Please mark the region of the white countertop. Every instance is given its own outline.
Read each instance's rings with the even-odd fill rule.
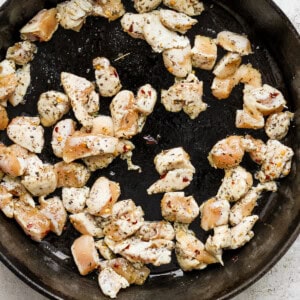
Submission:
[[[291,300],[295,300],[299,299],[300,291],[300,237],[297,240],[282,259],[260,280],[238,296],[233,299],[236,300],[279,300],[284,299]],[[45,300],[47,299],[36,292],[20,280],[1,263],[0,264],[0,300]],[[291,20],[300,33],[300,0],[274,0]],[[4,1],[0,0],[0,4]]]

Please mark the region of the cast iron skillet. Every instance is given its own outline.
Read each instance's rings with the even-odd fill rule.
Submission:
[[[255,227],[255,238],[240,250],[224,252],[225,267],[213,265],[202,271],[184,274],[179,270],[175,260],[169,265],[152,270],[152,276],[144,286],[127,288],[118,295],[119,299],[211,299],[225,299],[237,294],[265,274],[287,250],[299,233],[299,200],[300,196],[299,149],[300,134],[299,125],[300,87],[300,40],[294,28],[278,8],[270,0],[225,1],[204,1],[207,10],[200,16],[198,24],[188,33],[189,37],[199,34],[215,37],[217,32],[225,29],[248,34],[256,54],[245,58],[243,62],[250,62],[262,72],[264,81],[282,90],[296,114],[293,127],[284,142],[293,147],[295,154],[291,174],[281,182],[278,193],[265,195],[260,201],[255,213],[260,214],[260,221]],[[207,153],[216,142],[230,134],[241,134],[248,133],[266,140],[263,131],[239,130],[234,127],[235,110],[242,107],[242,86],[236,87],[229,100],[219,101],[213,98],[209,88],[212,78],[211,73],[199,70],[195,73],[204,83],[204,98],[210,107],[193,122],[183,113],[172,114],[165,111],[161,104],[157,104],[154,113],[149,117],[143,133],[133,139],[135,145],[134,162],[142,166],[144,173],[127,172],[125,163],[117,158],[107,170],[98,171],[90,180],[89,185],[101,174],[121,183],[122,192],[121,199],[133,198],[145,211],[146,219],[151,220],[161,219],[159,206],[161,195],[148,197],[145,190],[158,176],[153,167],[153,157],[163,149],[182,145],[191,156],[192,162],[198,170],[193,182],[186,192],[195,196],[199,204],[215,194],[223,176],[223,171],[211,169],[206,159]],[[122,31],[118,22],[110,23],[101,18],[88,18],[86,25],[77,33],[60,28],[50,42],[39,44],[39,50],[32,64],[32,83],[26,96],[27,103],[9,111],[10,118],[18,114],[36,115],[36,102],[40,93],[52,89],[61,90],[59,77],[60,71],[69,71],[93,80],[92,59],[99,55],[108,57],[119,72],[124,88],[136,91],[141,84],[150,83],[157,89],[170,87],[174,78],[166,72],[162,65],[161,55],[153,53],[144,41],[132,39]],[[80,277],[70,256],[70,245],[78,235],[69,224],[60,239],[51,234],[41,243],[32,242],[15,223],[0,214],[0,256],[2,261],[23,280],[43,294],[54,299],[98,299],[103,297],[98,287],[96,272],[87,277]],[[0,8],[0,44],[3,58],[5,48],[19,39],[17,30],[42,8],[54,6],[56,1],[26,1],[10,0]],[[40,157],[45,161],[56,162],[47,146]],[[192,227],[204,242],[208,234],[199,229],[199,218]],[[246,156],[242,164],[253,172],[258,168]],[[158,145],[148,145],[143,137],[149,134],[158,139]],[[102,99],[100,113],[108,114],[109,99]],[[130,53],[126,58],[115,61],[120,55]],[[9,144],[7,137],[2,133],[1,140]],[[46,133],[47,142],[51,137],[51,128]],[[127,9],[132,11],[132,4],[128,4]],[[219,50],[219,56],[224,55],[223,51]]]

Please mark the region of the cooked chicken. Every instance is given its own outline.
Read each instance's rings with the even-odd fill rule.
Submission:
[[[25,26],[21,28],[20,32],[22,40],[36,41],[45,42],[49,41],[52,37],[55,31],[56,31],[58,27],[57,8],[53,8],[48,10],[44,9],[38,12]]]
[[[127,13],[122,17],[121,21],[121,25],[124,31],[128,33],[131,37],[135,38],[144,39],[143,27],[145,23],[145,21],[147,14],[141,14]]]
[[[37,53],[37,49],[36,45],[28,41],[24,41],[22,42],[18,42],[16,43],[12,46],[7,49],[6,55],[6,59],[13,60],[16,64],[20,65],[24,65],[28,63],[33,60],[35,52],[36,53]]]
[[[111,164],[115,157],[113,154],[105,154],[101,155],[92,156],[84,158],[83,159],[84,163],[85,163],[90,171],[96,171],[96,170],[105,168],[110,164]]]
[[[63,87],[71,102],[71,105],[75,115],[76,119],[85,127],[91,127],[93,120],[93,114],[99,111],[99,96],[94,90],[94,86],[91,82],[86,79],[67,72],[61,72],[61,80]]]
[[[93,66],[95,70],[95,73],[96,83],[98,87],[100,95],[104,97],[111,97],[115,95],[120,91],[122,87],[119,76],[116,69],[112,66],[111,66],[110,62],[107,58],[103,57],[98,57],[93,60]]]
[[[46,92],[41,94],[38,101],[37,106],[41,121],[42,125],[46,127],[49,127],[53,125],[58,121],[69,111],[70,107],[70,102],[67,96],[63,93],[55,91],[48,91]]]
[[[294,117],[294,114],[288,111],[284,111],[286,112],[275,113],[269,116],[265,124],[265,129],[266,133],[270,139],[275,139],[280,140],[284,138],[287,134],[289,129],[290,124]]]
[[[8,115],[6,110],[5,107],[4,107],[0,105],[0,130],[5,130],[7,128],[9,121]]]
[[[168,29],[161,23],[159,14],[150,13],[145,16],[145,22],[143,27],[143,31],[145,39],[155,52],[161,53],[163,51],[167,49],[176,48],[186,48],[189,44],[189,40],[187,37],[178,35],[178,34]]]
[[[232,75],[236,72],[240,65],[242,60],[241,56],[237,53],[233,53],[229,52],[217,63],[213,71],[213,74],[222,79],[226,78]]]
[[[212,83],[211,87],[212,93],[218,100],[227,99],[235,86],[238,84],[238,79],[235,72],[235,74],[223,79],[221,78],[215,77]]]
[[[21,201],[25,204],[29,206],[34,207],[36,206],[35,202],[31,194],[27,192],[25,193],[19,197],[19,201]]]
[[[270,191],[274,192],[277,191],[277,186],[275,182],[274,181],[270,181],[262,184],[258,184],[256,187],[252,187],[247,194],[236,203],[231,209],[229,219],[232,226],[239,224],[245,217],[250,216],[254,208],[257,204],[256,204],[263,191]]]
[[[189,169],[176,169],[170,171],[166,174],[161,176],[161,178],[154,183],[147,189],[147,193],[150,195],[152,194],[169,192],[178,191],[182,190],[189,185],[193,178],[193,174],[194,172]]]
[[[247,194],[247,193],[252,186],[253,182],[252,174],[246,171],[243,167],[238,166],[230,169],[225,169],[225,175],[221,185],[216,196],[219,199],[231,201],[236,201],[240,199]]]
[[[184,192],[168,192],[170,193],[165,193],[161,201],[161,208],[162,216],[167,220],[171,222],[190,223],[197,217],[199,213],[199,209],[198,205],[193,196],[189,196],[185,197]]]
[[[255,147],[255,149],[252,149],[249,153],[250,156],[253,161],[258,164],[261,165],[264,160],[264,156],[266,152],[266,145],[262,140],[253,138],[252,136],[248,135],[244,136],[249,140],[251,140]]]
[[[68,212],[73,213],[73,214],[82,212],[84,210],[86,203],[86,201],[89,196],[90,189],[85,186],[80,188],[72,187],[63,187],[62,192],[62,198],[63,204],[65,208]]]
[[[69,0],[71,1],[66,1],[58,4],[57,7],[59,21],[61,26],[66,29],[71,29],[75,31],[80,31],[81,28],[85,22],[86,17],[90,14],[91,14],[93,8],[91,3],[89,2],[91,1],[81,0]]]
[[[101,16],[106,18],[110,21],[113,21],[121,17],[125,12],[125,10],[121,0],[92,0],[89,2],[91,2],[93,6],[92,15],[97,16]]]
[[[157,93],[155,89],[149,84],[144,84],[146,85],[141,86],[138,91],[137,94],[134,106],[135,106],[138,111],[142,114],[146,116],[150,115],[153,111],[157,98]],[[139,132],[141,131],[140,129]]]
[[[44,145],[44,131],[43,127],[39,125],[41,120],[37,117],[16,117],[12,119],[7,128],[7,134],[10,139],[17,144],[32,152],[37,153],[41,153]]]
[[[165,9],[161,9],[160,11],[159,9],[160,19],[161,21],[164,26],[173,31],[177,31],[181,33],[181,34],[185,34],[190,28],[198,22],[197,20],[190,17],[183,13],[176,12],[172,10]]]
[[[106,267],[99,273],[98,280],[99,285],[104,295],[108,296],[111,298],[116,298],[118,293],[122,288],[126,288],[130,286],[127,280],[123,277],[119,275],[112,268],[108,267]]]
[[[99,258],[98,253],[95,247],[95,243],[93,237],[89,235],[82,235],[74,241],[71,247],[71,251],[73,256],[73,258],[81,275],[86,275],[98,267],[99,263]]]
[[[259,129],[264,127],[265,125],[263,114],[256,110],[255,113],[253,111],[249,111],[246,106],[245,108],[244,106],[243,110],[237,110],[236,113],[236,119],[235,124],[237,128],[255,129]]]
[[[204,244],[198,239],[196,237],[193,231],[188,229],[188,225],[184,225],[179,223],[175,224],[176,240],[175,251],[178,262],[181,268],[185,271],[190,271],[194,269],[204,269],[208,264],[217,263],[217,259],[205,250]]]
[[[16,70],[16,66],[14,61],[9,59],[5,59],[0,62],[0,76],[3,77],[7,75],[9,75],[14,74]]]
[[[14,206],[13,195],[10,193],[8,191],[6,187],[2,185],[0,185],[0,208],[5,215],[5,216],[9,218],[13,218],[14,214]]]
[[[134,8],[140,13],[144,13],[149,12],[155,9],[159,6],[162,1],[163,0],[134,0]]]
[[[214,228],[215,227],[228,224],[230,209],[230,205],[228,201],[226,200],[215,198],[211,198],[203,203],[200,207],[201,219],[201,225],[202,229],[206,230],[206,231]]]
[[[240,82],[245,84],[245,89],[247,90],[253,88],[257,88],[262,86],[262,77],[260,71],[254,68],[253,67],[251,64],[241,64],[236,73],[236,77],[238,78]]]
[[[163,0],[163,4],[174,10],[184,13],[187,15],[192,16],[196,16],[201,14],[204,9],[203,3],[198,0],[175,0],[177,1],[171,0]]]
[[[173,240],[175,236],[175,233],[173,227],[169,222],[163,221],[145,221],[143,224],[136,233],[135,235],[139,238],[144,241],[159,239]]]
[[[109,180],[105,177],[99,177],[94,183],[90,191],[89,197],[86,202],[88,212],[93,215],[99,216],[106,217],[110,216],[112,212],[113,206],[118,199],[120,195],[120,187],[118,183]]]
[[[6,175],[3,178],[0,186],[2,186],[6,188],[8,192],[12,194],[14,196],[19,197],[27,193],[26,189],[25,188],[22,184],[20,178],[17,178]]]
[[[110,249],[106,244],[104,241],[104,239],[102,239],[95,242],[95,245],[102,257],[106,260],[113,260],[116,256]],[[102,261],[104,262],[100,262],[100,268],[103,268],[104,265],[107,265],[105,264],[110,262],[106,261]],[[116,266],[118,266],[117,263]]]
[[[101,134],[110,136],[114,136],[114,130],[112,118],[110,116],[100,115],[93,119],[93,123],[91,131],[92,134]]]
[[[100,225],[101,225],[95,217],[86,212],[80,212],[75,214],[71,214],[69,218],[71,223],[78,232],[98,238],[102,238],[104,236],[103,231]]]
[[[15,73],[15,65],[13,61],[9,60],[3,60],[0,64],[0,99],[1,105],[6,106],[6,102],[9,97],[13,94],[16,88],[17,84],[17,77]]]
[[[212,70],[212,69],[215,64],[217,57],[217,46],[215,42],[212,38],[204,36],[198,35],[195,36],[194,46],[191,51],[192,55],[192,63],[193,67],[202,69],[207,70]]]
[[[40,212],[38,208],[27,205],[21,201],[17,201],[14,205],[14,217],[16,221],[21,227],[28,236],[35,241],[40,242],[50,231],[50,221],[45,215]]]
[[[141,167],[137,165],[135,165],[132,161],[132,157],[133,153],[132,150],[134,150],[135,146],[130,141],[126,140],[120,140],[118,145],[117,148],[117,154],[119,154],[121,159],[124,160],[126,160],[128,170],[138,170],[140,173],[141,171]]]
[[[219,33],[218,33],[216,41],[217,44],[225,49],[225,50],[238,53],[242,55],[248,55],[252,53],[250,41],[248,40],[247,36],[228,31],[223,31]]]
[[[64,149],[67,138],[75,133],[75,129],[76,123],[71,119],[65,119],[58,122],[53,129],[52,135],[52,139],[51,144],[53,152],[57,157],[63,157],[63,149]]]
[[[143,224],[144,220],[143,215],[144,217],[144,212],[140,206],[136,206],[134,202],[130,199],[128,200],[123,200],[116,203],[113,206],[111,214],[111,220],[104,229],[104,234],[110,239],[114,241],[120,241],[134,234]],[[115,252],[109,245],[108,246]]]

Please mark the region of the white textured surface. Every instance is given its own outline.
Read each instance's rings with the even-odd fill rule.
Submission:
[[[300,299],[300,237],[298,239],[284,257],[260,280],[241,294],[234,298],[234,300],[279,300],[283,299],[290,300],[296,300]],[[45,298],[30,288],[20,280],[4,266],[0,262],[0,300],[44,300]],[[291,20],[300,33],[300,0],[273,0],[278,4]],[[4,1],[0,0],[0,4]]]

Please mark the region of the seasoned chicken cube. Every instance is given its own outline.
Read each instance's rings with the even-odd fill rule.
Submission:
[[[94,183],[90,191],[89,197],[86,202],[88,212],[93,215],[107,217],[112,213],[113,206],[118,199],[121,193],[119,184],[113,181],[108,180],[106,177],[99,177]]]
[[[195,169],[193,165],[192,165],[190,161],[190,157],[186,151],[181,147],[178,147],[170,149],[166,150],[163,150],[162,152],[155,156],[154,161],[155,166],[157,171],[160,175],[164,175],[165,174],[169,171],[177,169],[188,169],[194,173],[195,173]]]
[[[99,252],[102,257],[106,260],[113,260],[116,256],[113,252],[106,244],[104,241],[104,239],[102,239],[95,242],[95,245]],[[109,262],[107,261],[103,261],[105,262],[100,262],[100,268],[102,269],[105,264]]]
[[[236,113],[236,119],[235,124],[237,128],[257,129],[263,128],[265,125],[265,121],[263,115],[263,114],[258,111],[257,110],[255,114],[251,111],[250,111],[246,108],[242,109],[244,110],[237,110]]]
[[[92,15],[97,16],[101,16],[106,18],[110,21],[113,21],[121,17],[125,12],[125,10],[121,0],[93,0],[89,1],[91,2],[93,6],[92,11]]]
[[[226,50],[231,52],[235,52],[240,54],[243,55],[248,55],[252,53],[250,41],[248,40],[247,36],[228,31],[223,31],[219,33],[218,33],[216,41],[217,44]]]
[[[265,152],[266,154],[266,145],[262,140],[253,138],[252,136],[248,135],[246,135],[245,138],[248,138],[246,139],[251,140],[255,147],[255,148],[248,152],[252,160],[256,163],[260,165],[261,165],[264,160]]]
[[[21,227],[25,233],[33,240],[39,242],[50,232],[50,220],[35,207],[30,206],[21,201],[17,201],[14,206],[14,217],[16,221]]]
[[[186,46],[188,47],[182,48],[176,48],[168,49],[163,51],[163,58],[164,64],[167,70],[173,75],[177,77],[185,77],[190,73],[192,72],[191,50],[191,49],[190,45]]]
[[[95,87],[91,82],[86,79],[67,72],[61,72],[61,80],[63,87],[71,102],[71,105],[75,115],[76,119],[85,127],[91,127],[93,122],[93,114],[99,110],[99,95],[94,91]]]
[[[215,42],[212,38],[204,36],[198,35],[195,36],[194,46],[191,51],[192,55],[192,63],[193,67],[202,69],[207,70],[212,70],[215,64],[217,57],[217,46]]]
[[[243,167],[238,166],[233,168],[225,170],[225,176],[222,181],[221,185],[216,196],[219,199],[231,201],[236,201],[240,199],[247,194],[247,193],[252,186],[253,182],[252,174],[246,171]]]
[[[63,162],[56,163],[54,166],[57,176],[58,181],[57,183],[57,187],[69,187],[80,188],[85,186],[87,182],[90,177],[91,173],[85,166],[79,163],[71,162],[73,163],[66,163],[62,161]]]
[[[145,221],[143,224],[136,233],[135,235],[141,239],[141,240],[146,241],[157,239],[160,239],[173,240],[175,236],[175,233],[173,227],[169,222],[163,221]]]
[[[53,8],[48,10],[44,9],[38,12],[25,26],[21,28],[20,33],[23,40],[35,41],[46,42],[50,40],[58,27],[57,8]]]
[[[98,57],[93,60],[93,66],[95,70],[95,73],[96,83],[98,87],[100,95],[104,97],[111,97],[115,95],[120,91],[122,87],[119,76],[116,69],[112,66],[111,66],[110,62],[107,58],[103,57]]]
[[[0,105],[0,130],[5,130],[7,128],[9,121],[8,115],[6,110],[5,107],[4,107]]]
[[[7,128],[7,134],[10,139],[17,144],[32,152],[37,153],[41,153],[44,145],[44,131],[43,127],[39,125],[41,120],[37,117],[14,117],[11,121]]]
[[[71,223],[76,230],[82,234],[88,235],[92,236],[96,238],[101,238],[104,236],[103,231],[100,225],[101,225],[95,217],[86,212],[79,212],[81,213],[71,214],[69,218]]]
[[[65,119],[58,122],[53,129],[52,135],[52,139],[51,144],[53,152],[57,157],[63,157],[63,149],[64,149],[67,138],[75,133],[75,129],[76,123],[71,119]]]
[[[276,113],[269,116],[267,120],[265,125],[265,129],[266,133],[270,139],[275,139],[280,140],[284,138],[287,134],[289,129],[290,124],[294,117],[294,114],[288,111],[277,113]]]
[[[198,22],[197,20],[190,17],[183,13],[176,12],[172,10],[165,9],[161,9],[160,11],[159,9],[160,19],[161,21],[164,26],[173,31],[177,31],[181,33],[181,34],[185,34],[190,28]]]
[[[115,159],[115,155],[111,154],[104,154],[100,155],[93,156],[87,157],[82,159],[90,171],[96,171],[96,170],[105,168],[110,164],[111,164],[114,159]]]
[[[10,193],[8,191],[6,187],[2,185],[0,185],[0,208],[5,215],[5,216],[9,218],[13,218],[14,214],[14,206],[13,195]]]
[[[37,106],[41,121],[42,125],[46,127],[50,127],[59,121],[65,114],[69,112],[70,108],[70,102],[67,96],[63,93],[55,91],[48,91],[41,94],[38,101]]]
[[[98,253],[95,247],[95,243],[93,237],[89,235],[82,235],[74,241],[71,247],[71,251],[73,256],[73,258],[81,275],[86,275],[91,272],[98,267],[99,263],[99,258]]]
[[[201,217],[201,228],[207,231],[208,230],[212,229],[215,227],[228,224],[230,209],[230,205],[228,201],[226,200],[215,198],[211,198],[203,203],[200,207]]]
[[[145,21],[147,14],[143,14],[125,13],[121,20],[121,25],[123,30],[128,33],[131,37],[135,38],[144,39],[144,34],[143,29],[145,22]]]
[[[239,83],[235,74],[232,75],[224,79],[216,77],[215,77],[212,83],[211,88],[213,96],[220,100],[225,99],[227,99],[235,86]]]
[[[25,188],[22,184],[20,178],[16,177],[12,177],[7,175],[3,177],[0,187],[1,186],[2,186],[6,188],[8,192],[15,196],[19,197],[27,193],[26,189]]]
[[[159,6],[162,1],[163,0],[134,0],[134,8],[140,13],[144,13],[149,12],[155,9]]]
[[[229,52],[217,63],[213,71],[213,74],[222,79],[230,76],[234,74],[237,70],[240,65],[242,60],[241,56],[237,53],[233,53]]]
[[[84,210],[86,203],[86,201],[89,196],[90,189],[85,186],[80,188],[72,187],[63,187],[62,192],[62,198],[63,204],[65,208],[68,212],[73,213],[73,214],[82,212]]]
[[[178,34],[168,29],[161,23],[159,14],[149,13],[151,14],[147,14],[145,22],[143,27],[143,31],[145,39],[152,48],[154,52],[160,53],[166,49],[177,48],[186,48],[189,44],[189,40],[187,37],[178,35]]]
[[[5,59],[0,62],[0,76],[3,77],[7,75],[10,75],[15,73],[16,71],[16,66],[14,61],[9,59]]]
[[[171,0],[163,0],[163,4],[168,7],[175,10],[186,14],[187,15],[192,16],[196,16],[201,14],[204,9],[203,3],[198,0],[175,0],[177,1]]]
[[[246,89],[262,87],[262,77],[260,71],[256,69],[250,64],[242,64],[238,69],[236,75],[240,82],[244,83],[246,85]]]
[[[35,52],[36,53],[37,53],[37,49],[36,45],[28,41],[21,41],[23,42],[18,42],[16,43],[12,46],[7,49],[6,55],[6,59],[13,60],[16,64],[20,65],[24,65],[28,63],[33,60]]]
[[[198,205],[193,196],[189,196],[185,197],[184,192],[168,192],[170,193],[165,193],[161,201],[161,208],[162,216],[167,220],[171,222],[190,223],[197,217],[199,213],[199,209]]]
[[[144,212],[140,206],[136,206],[134,202],[130,199],[128,200],[123,200],[116,203],[113,206],[111,214],[111,220],[108,225],[104,229],[104,233],[106,236],[114,241],[120,241],[134,234],[142,225],[144,221]]]
[[[146,116],[150,115],[153,111],[157,98],[157,93],[155,89],[149,84],[147,84],[140,87],[137,93],[136,99],[134,104],[137,110],[142,114]]]
[[[91,131],[92,134],[101,134],[110,136],[114,136],[114,132],[113,121],[111,117],[110,116],[100,115],[93,119],[93,123]]]
[[[127,280],[123,277],[119,275],[112,268],[106,267],[108,268],[105,268],[99,273],[98,280],[99,285],[104,295],[108,296],[111,298],[116,298],[120,290],[129,287],[129,284]]]
[[[175,251],[178,262],[183,271],[190,271],[194,269],[204,269],[208,264],[217,263],[217,259],[205,250],[204,244],[198,239],[196,237],[193,231],[188,229],[188,225],[184,225],[179,223],[175,224],[176,240]]]
[[[0,101],[1,105],[6,106],[6,102],[9,97],[13,94],[18,84],[18,79],[16,74],[14,70],[9,70],[9,73],[6,74],[6,72],[5,68],[10,68],[10,63],[9,65],[8,60],[5,60],[0,63]],[[7,63],[8,67],[4,65]],[[13,65],[14,67],[14,63],[12,61]]]
[[[254,234],[255,233],[251,230],[259,218],[256,214],[251,216],[245,217],[239,224],[231,228],[231,244],[229,248],[230,249],[235,249],[239,248],[243,246],[253,238]]]
[[[178,191],[182,190],[189,185],[193,178],[193,174],[194,172],[189,169],[176,169],[170,171],[166,174],[164,175],[147,189],[147,193],[150,195],[152,194],[169,192]]]
[[[59,197],[55,197],[45,200],[43,196],[39,198],[40,208],[40,212],[47,217],[50,221],[50,227],[51,231],[55,233],[56,235],[60,236],[62,233],[67,220],[67,214],[62,202],[60,198]]]

